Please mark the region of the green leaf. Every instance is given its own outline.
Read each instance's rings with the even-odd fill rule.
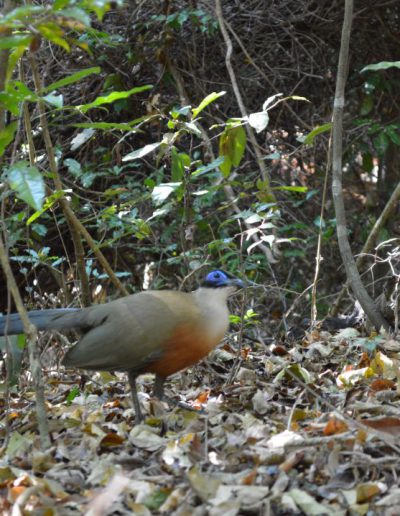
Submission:
[[[385,61],[374,64],[368,65],[361,70],[361,73],[368,71],[375,71],[384,70],[392,67],[399,68],[400,68],[400,61],[390,62]]]
[[[20,109],[20,103],[24,101],[36,102],[39,98],[35,93],[30,90],[26,85],[19,81],[10,81],[7,86],[7,91],[0,92],[0,105],[3,105],[5,109],[11,112],[12,114],[19,115]]]
[[[380,156],[384,155],[389,145],[389,140],[385,133],[382,130],[378,135],[377,137],[373,138],[373,142],[377,152]]]
[[[192,122],[183,122],[182,125],[190,132],[200,137],[201,136],[201,132],[199,128],[197,127],[196,123]]]
[[[132,89],[127,91],[117,92],[113,92],[108,95],[104,96],[100,96],[91,103],[82,105],[76,106],[76,108],[83,113],[85,113],[90,109],[101,106],[101,105],[113,103],[117,100],[123,99],[127,98],[133,94],[139,93],[150,89],[154,86],[150,85],[146,85],[144,86],[136,87]]]
[[[2,36],[0,39],[0,49],[10,49],[18,47],[22,47],[27,48],[33,39],[32,35],[17,34],[10,36]]]
[[[308,189],[307,187],[295,186],[278,186],[280,187],[275,187],[271,188],[271,190],[288,191],[293,192],[297,192],[304,193],[308,191]]]
[[[244,129],[241,125],[236,125],[234,126],[227,127],[220,137],[219,148],[219,155],[225,157],[224,162],[220,165],[220,169],[225,178],[229,176],[232,166],[238,166],[244,154],[246,143],[246,133]]]
[[[51,209],[58,200],[64,195],[64,191],[56,191],[46,199],[42,208],[33,213],[27,222],[27,225],[29,225],[37,219],[45,212],[49,209]]]
[[[369,173],[372,171],[373,167],[373,158],[371,154],[369,153],[367,153],[362,155],[362,169]]]
[[[0,131],[0,156],[4,155],[5,150],[7,147],[12,141],[14,137],[14,135],[17,129],[18,125],[17,121],[14,121],[7,125],[4,129]]]
[[[307,144],[312,144],[315,137],[320,134],[331,130],[332,124],[331,122],[324,124],[315,128],[302,139],[302,143]]]
[[[69,172],[75,177],[79,177],[82,173],[82,169],[81,164],[77,161],[73,159],[68,158],[64,160],[64,165],[67,166]]]
[[[11,189],[15,191],[17,197],[26,202],[30,206],[36,210],[40,210],[43,204],[43,200],[45,196],[45,185],[42,176],[37,168],[29,165],[29,163],[25,161],[20,161],[11,166],[8,170],[7,173]]]
[[[122,158],[122,161],[129,161],[141,158],[148,154],[152,152],[162,144],[162,142],[154,142],[156,143],[149,144],[126,155]]]
[[[77,82],[86,77],[92,74],[98,74],[102,71],[100,67],[93,67],[82,70],[62,79],[51,84],[42,89],[42,93],[47,93],[55,90],[70,84]]]
[[[283,256],[288,257],[305,257],[306,255],[306,253],[304,249],[295,249],[285,248],[287,249],[283,249],[282,252]]]
[[[374,103],[372,95],[366,95],[363,100],[360,108],[360,112],[361,116],[365,116],[369,114],[372,110],[374,105]]]
[[[70,46],[63,36],[64,36],[64,32],[56,23],[52,22],[48,22],[46,23],[37,25],[36,28],[44,38],[53,43],[61,47],[68,52],[70,52]]]
[[[80,390],[78,386],[73,386],[66,398],[66,403],[67,405],[71,404],[74,399],[78,396],[80,395]]]
[[[73,124],[74,127],[85,128],[89,128],[101,130],[114,130],[127,131],[138,132],[128,123],[119,123],[97,122],[91,122],[89,123],[79,123]]]
[[[7,69],[6,84],[10,81],[13,74],[14,70],[17,65],[17,64],[24,54],[26,50],[27,49],[23,46],[19,46],[10,51],[10,55],[8,61]]]
[[[221,166],[221,165],[224,161],[224,158],[225,157],[221,156],[209,164],[204,166],[202,166],[196,169],[192,174],[193,177],[197,177],[205,174],[216,169]]]
[[[206,108],[206,107],[217,99],[226,94],[226,91],[222,91],[220,92],[213,92],[206,96],[200,103],[196,108],[193,108],[192,113],[194,120],[198,116],[200,112]]]
[[[286,100],[292,100],[301,101],[310,102],[307,98],[302,96],[292,95],[293,96],[286,97],[285,101]]]
[[[178,182],[182,180],[184,176],[185,170],[184,163],[182,157],[173,145],[171,148],[171,176],[172,182]]]
[[[400,128],[398,127],[388,126],[385,130],[386,133],[392,142],[396,145],[400,146],[400,137],[399,132],[398,132]]]

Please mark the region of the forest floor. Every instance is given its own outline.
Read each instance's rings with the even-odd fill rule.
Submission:
[[[152,378],[149,374],[139,379],[140,397],[146,418],[144,423],[135,425],[129,390],[123,375],[117,377],[107,373],[96,373],[90,377],[72,376],[62,369],[45,368],[47,406],[52,445],[48,450],[40,451],[33,392],[29,382],[18,391],[11,389],[8,408],[3,400],[0,421],[3,446],[0,458],[0,513],[6,515],[101,515],[156,514],[230,516],[245,514],[281,515],[296,514],[316,515],[381,514],[386,516],[400,514],[399,459],[400,409],[399,374],[400,342],[381,336],[363,338],[355,328],[348,328],[334,334],[317,329],[295,341],[266,344],[254,342],[244,345],[238,356],[233,339],[229,339],[206,360],[194,368],[171,378],[166,389],[169,402],[160,402],[151,397]],[[190,406],[191,410],[177,406],[178,400]]]

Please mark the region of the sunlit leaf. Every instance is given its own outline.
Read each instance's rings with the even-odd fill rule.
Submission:
[[[43,37],[55,44],[61,47],[68,52],[70,51],[70,46],[64,37],[64,32],[56,23],[48,22],[44,24],[40,24],[36,26],[37,29]]]
[[[84,130],[76,135],[71,141],[71,150],[76,150],[92,137],[95,133],[95,129],[84,129]]]
[[[275,187],[271,188],[271,190],[288,191],[295,192],[304,193],[308,191],[308,189],[307,187],[295,186],[278,186],[280,187]]]
[[[114,102],[118,100],[127,98],[132,95],[151,89],[153,85],[147,85],[143,86],[137,87],[131,89],[127,91],[113,92],[108,95],[104,96],[100,96],[96,98],[93,102],[87,104],[76,106],[77,109],[83,113],[85,113],[89,110],[93,108],[98,107],[105,104],[109,104]]]
[[[307,144],[312,144],[316,136],[325,132],[331,131],[332,123],[328,123],[324,124],[315,128],[303,138],[299,138],[299,141],[302,141],[302,143]]]
[[[141,158],[152,152],[162,144],[162,142],[154,142],[156,143],[149,144],[126,155],[122,158],[122,161],[129,161]]]
[[[267,126],[269,122],[269,116],[267,112],[266,111],[262,111],[262,112],[253,113],[249,115],[248,119],[250,126],[254,128],[255,129],[257,133],[259,133],[264,130]]]
[[[218,168],[224,162],[224,158],[225,157],[221,156],[209,164],[208,165],[202,166],[195,170],[192,174],[193,177],[197,177],[205,174]]]
[[[45,93],[50,92],[70,84],[77,82],[86,77],[92,74],[98,74],[102,71],[100,67],[91,67],[72,74],[43,88],[41,91]]]
[[[264,103],[261,110],[266,111],[268,107],[269,106],[279,97],[283,95],[282,93],[278,93],[268,98],[267,99]]]
[[[151,195],[153,200],[156,205],[162,204],[175,190],[181,186],[182,182],[176,182],[174,183],[164,183],[159,185],[154,188]]]
[[[374,71],[385,70],[389,68],[395,67],[396,68],[400,68],[400,61],[390,62],[384,61],[374,64],[368,65],[361,70],[361,73],[368,71]]]
[[[57,191],[53,193],[53,194],[46,198],[45,203],[44,201],[43,207],[32,214],[27,221],[27,225],[31,224],[37,219],[45,212],[49,209],[53,207],[56,202],[64,195],[64,191]]]
[[[220,92],[213,92],[206,96],[196,108],[193,108],[192,112],[193,114],[193,118],[197,118],[197,117],[201,111],[205,109],[206,107],[217,99],[226,94],[225,90]]]
[[[57,108],[57,109],[61,109],[63,106],[63,95],[57,95],[53,93],[49,94],[42,98],[45,102]]]

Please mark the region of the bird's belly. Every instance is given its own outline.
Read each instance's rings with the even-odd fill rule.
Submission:
[[[211,336],[206,336],[202,330],[193,330],[193,327],[181,326],[174,333],[163,346],[164,352],[161,358],[155,361],[144,368],[143,372],[149,372],[157,374],[164,378],[190,366],[196,363],[203,358],[219,343],[225,332]]]

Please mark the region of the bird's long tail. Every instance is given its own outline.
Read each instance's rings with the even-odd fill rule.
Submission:
[[[38,330],[61,330],[77,328],[78,324],[76,324],[79,318],[76,318],[74,323],[74,318],[66,317],[65,316],[74,312],[79,312],[80,308],[63,308],[59,309],[37,310],[28,312],[29,321],[36,326]],[[8,315],[0,316],[0,336],[7,334],[10,335],[19,334],[24,332],[22,322],[18,313]]]

